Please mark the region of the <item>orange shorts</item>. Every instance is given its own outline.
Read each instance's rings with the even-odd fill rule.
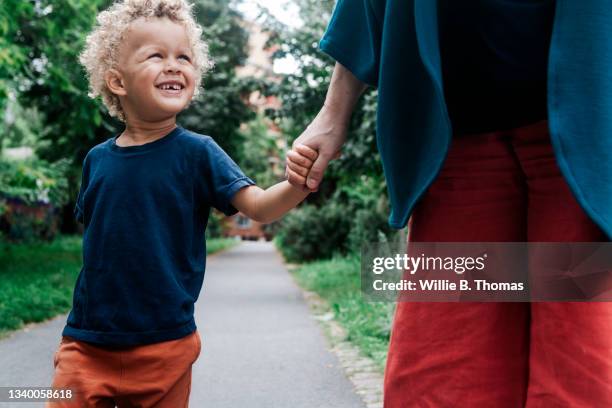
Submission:
[[[113,349],[100,347],[64,336],[54,357],[55,373],[52,386],[55,389],[70,389],[75,394],[71,400],[47,402],[46,408],[81,408],[90,407],[103,408],[126,407],[177,408],[188,407],[191,384],[191,370],[201,351],[201,342],[198,332],[196,331],[180,339],[129,348]]]

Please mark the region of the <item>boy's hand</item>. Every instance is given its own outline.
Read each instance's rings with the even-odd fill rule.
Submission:
[[[298,144],[293,147],[293,149],[287,152],[287,166],[285,175],[287,179],[291,184],[296,185],[296,184],[305,186],[307,177],[318,155],[317,151],[305,145]]]

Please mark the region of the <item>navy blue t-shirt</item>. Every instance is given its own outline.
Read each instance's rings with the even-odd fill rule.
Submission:
[[[440,49],[446,102],[454,133],[458,135],[509,129],[527,125],[547,118],[547,82],[548,58],[555,8],[555,0],[439,0]]]
[[[194,307],[203,283],[206,255],[204,232],[212,206],[229,216],[237,212],[230,202],[237,191],[254,183],[210,137],[199,135],[178,127],[164,137],[143,145],[122,147],[116,145],[114,137],[92,148],[84,160],[82,182],[75,209],[75,217],[84,224],[83,249],[83,266],[77,279],[72,309],[62,334],[83,341],[111,346],[127,346],[160,342],[180,338],[195,330]]]

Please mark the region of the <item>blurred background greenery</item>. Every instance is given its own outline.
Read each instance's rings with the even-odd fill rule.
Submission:
[[[73,209],[79,186],[82,161],[88,150],[122,130],[122,124],[109,116],[100,101],[87,97],[87,81],[77,58],[98,12],[112,2],[107,0],[3,0],[0,4],[0,283],[0,330],[18,328],[22,323],[44,319],[70,308],[70,291],[79,268],[80,228],[73,218]],[[260,186],[266,187],[283,179],[285,150],[317,114],[324,99],[334,62],[317,48],[333,9],[334,0],[294,0],[286,3],[296,10],[295,22],[281,21],[276,14],[260,5],[265,1],[194,0],[195,9],[216,66],[204,79],[204,93],[177,119],[181,125],[196,132],[211,135]],[[389,334],[391,307],[369,307],[359,296],[359,253],[362,243],[396,238],[396,234],[387,225],[388,206],[384,178],[376,146],[376,90],[368,90],[355,110],[342,158],[331,163],[321,188],[281,221],[264,227],[288,261],[309,264],[296,271],[299,283],[321,294],[339,316],[349,316],[343,322],[360,322],[359,315],[368,321],[349,333],[366,353],[382,362]],[[19,315],[17,304],[36,297],[58,301],[37,304],[36,311]],[[223,236],[221,216],[214,214],[207,232],[209,241]],[[254,42],[260,41],[267,60],[264,64],[255,61],[252,52]],[[275,70],[278,61],[291,63],[291,70]],[[32,276],[31,282],[23,287],[23,276]]]

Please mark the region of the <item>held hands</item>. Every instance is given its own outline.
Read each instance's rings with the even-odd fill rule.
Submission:
[[[329,162],[340,157],[342,146],[346,139],[347,124],[343,121],[338,119],[338,116],[324,107],[304,132],[294,141],[292,150],[287,155],[287,161],[286,176],[289,183],[296,187],[301,187],[312,192],[317,191]]]
[[[305,145],[297,144],[291,150],[287,152],[287,160],[285,176],[290,183],[291,184],[296,187],[301,187],[305,190],[309,190],[306,186],[307,178],[318,155],[318,152]]]
[[[368,86],[354,76],[350,71],[339,63],[336,63],[329,86],[324,105],[311,123],[301,135],[294,141],[292,151],[297,154],[288,155],[286,173],[288,181],[291,185],[305,189],[312,192],[317,191],[320,183],[329,161],[340,157],[342,147],[346,139],[347,131],[352,111],[360,96]],[[313,159],[297,147],[301,145],[308,147],[319,155]],[[313,162],[312,164],[298,158],[298,156],[303,156]]]

